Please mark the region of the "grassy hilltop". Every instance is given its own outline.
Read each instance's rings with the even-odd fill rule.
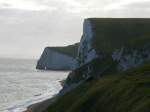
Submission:
[[[127,48],[126,50],[137,48],[139,48],[145,44],[149,44],[150,42],[150,19],[136,18],[98,18],[93,18],[88,20],[92,21],[91,22],[93,26],[93,36],[94,40],[93,41],[93,45],[96,49],[98,51],[112,53],[113,50],[116,49],[120,49],[118,48],[123,47]]]

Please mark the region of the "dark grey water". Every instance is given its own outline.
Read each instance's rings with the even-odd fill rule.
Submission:
[[[61,88],[59,81],[65,78],[67,78],[66,77],[68,73],[66,72],[62,72],[48,71],[50,72],[39,71],[35,69],[36,61],[34,60],[29,60],[11,59],[0,59],[0,112],[22,112],[28,105],[39,102],[51,97],[58,92]]]

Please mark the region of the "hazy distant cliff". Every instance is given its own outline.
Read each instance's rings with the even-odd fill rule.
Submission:
[[[44,51],[41,56],[39,60],[38,61],[36,69],[37,67],[37,69],[50,70],[70,70],[74,69],[76,65],[76,61],[75,59],[77,52],[78,44],[73,44],[75,45],[71,45],[66,47],[48,47],[44,49]]]

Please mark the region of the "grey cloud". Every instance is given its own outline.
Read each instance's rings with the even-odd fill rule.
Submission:
[[[82,29],[82,24],[81,19],[76,16],[72,16],[67,14],[66,12],[62,13],[58,11],[53,12],[43,11],[35,12],[37,11],[29,11],[9,10],[0,10],[0,47],[1,51],[7,51],[5,52],[0,52],[0,56],[4,56],[6,55],[10,56],[14,54],[22,55],[24,57],[34,57],[38,58],[44,47],[49,46],[66,45],[74,43],[79,41],[80,39]]]
[[[150,17],[149,12],[150,14],[150,1],[141,2],[143,1],[135,3],[131,3],[127,5],[125,5],[117,9],[117,8],[114,10],[110,10],[106,13],[108,17],[126,17],[141,18],[148,18]]]
[[[119,8],[115,10],[104,11],[104,8],[109,5],[113,3],[114,1],[117,2],[118,0],[82,0],[75,0],[80,4],[79,6],[75,5],[75,6],[67,4],[67,0],[32,0],[38,4],[40,4],[45,5],[49,7],[55,7],[58,9],[56,10],[50,11],[46,10],[36,11],[22,10],[9,8],[5,9],[4,8],[0,8],[0,52],[0,57],[2,56],[4,57],[9,56],[31,58],[38,58],[42,52],[45,46],[49,46],[66,45],[74,43],[79,41],[81,37],[82,33],[82,27],[83,19],[89,17],[148,17],[150,11],[149,10],[149,6],[150,2],[137,3],[125,5],[124,7]]]

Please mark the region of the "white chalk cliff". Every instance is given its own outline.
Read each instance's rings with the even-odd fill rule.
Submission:
[[[89,62],[97,57],[97,55],[95,49],[93,49],[92,45],[93,33],[92,29],[92,25],[89,19],[87,19],[84,21],[83,28],[83,35],[81,39],[78,51],[77,62],[78,60],[78,65],[80,66]]]
[[[133,67],[137,67],[147,62],[150,62],[150,45],[145,45],[147,46],[143,46],[143,48],[139,50],[134,50],[130,53],[126,54],[122,54],[124,53],[123,48],[116,50],[112,53],[112,58],[113,60],[118,62],[118,69],[122,71],[125,71]]]
[[[43,53],[38,61],[36,69],[37,67],[37,69],[48,70],[71,70],[75,68],[76,64],[76,60],[72,57],[65,54],[61,53],[57,51],[55,51],[47,47],[47,49],[46,47]]]

